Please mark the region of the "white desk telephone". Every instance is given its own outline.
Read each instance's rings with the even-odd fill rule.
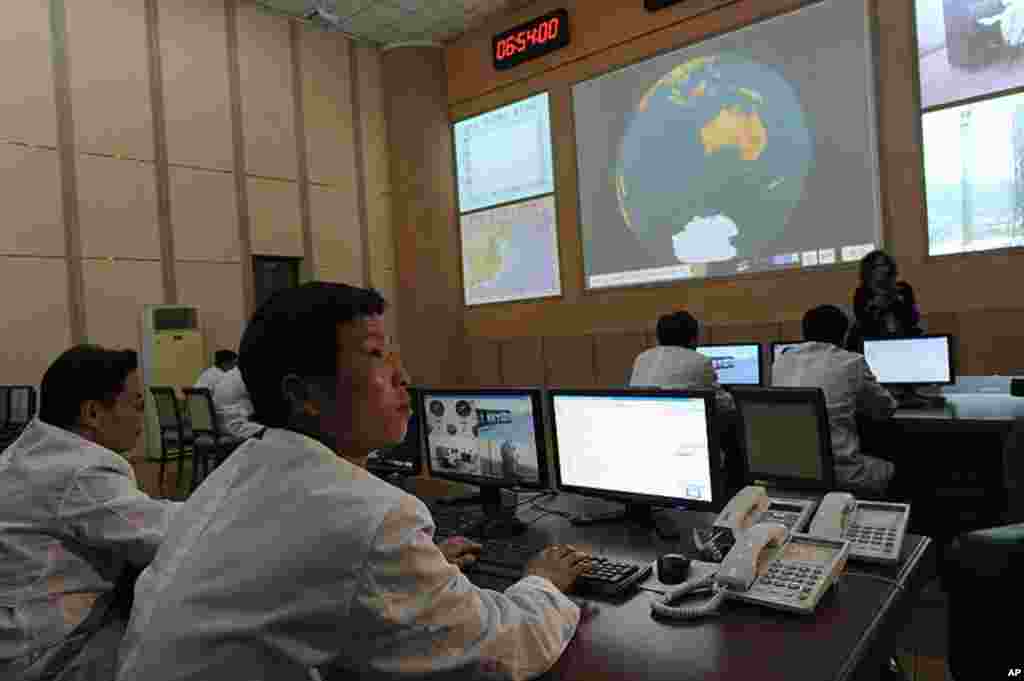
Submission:
[[[663,602],[652,602],[652,614],[679,619],[687,619],[714,613],[726,597],[748,601],[776,608],[804,614],[813,612],[822,595],[828,590],[842,572],[849,552],[850,544],[844,540],[813,537],[801,533],[791,534],[784,525],[774,522],[762,522],[749,527],[738,539],[717,570],[690,580],[668,593]],[[700,590],[711,590],[712,598],[698,605],[676,606],[670,604],[682,596]]]
[[[834,492],[826,495],[822,501],[811,525],[809,532],[813,536],[848,540],[851,544],[851,558],[878,563],[891,564],[899,561],[911,507],[903,503],[857,501],[850,493]]]
[[[773,522],[781,524],[790,532],[803,531],[810,519],[815,507],[815,501],[804,499],[786,499],[769,497],[764,487],[752,485],[744,488],[733,497],[719,515],[711,529],[694,529],[694,542],[702,559],[712,562],[720,562],[746,530],[759,522]]]

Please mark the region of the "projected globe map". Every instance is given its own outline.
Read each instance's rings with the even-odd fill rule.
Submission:
[[[652,255],[673,252],[678,261],[696,266],[738,258],[751,258],[774,252],[795,205],[802,199],[806,179],[814,163],[814,145],[800,101],[792,85],[771,68],[742,57],[722,54],[691,59],[671,69],[651,86],[636,105],[623,133],[611,179],[625,223]]]

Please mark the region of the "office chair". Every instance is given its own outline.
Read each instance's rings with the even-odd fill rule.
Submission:
[[[1022,667],[1018,634],[1012,624],[1024,607],[1024,593],[1019,578],[1024,572],[1024,505],[1018,485],[1024,481],[1024,419],[1018,419],[1006,441],[1003,457],[1008,502],[999,526],[963,533],[954,540],[943,558],[942,577],[949,601],[948,618],[949,669],[954,679],[1008,678],[1010,669]]]
[[[820,388],[770,388],[738,386],[731,391],[737,408],[738,437],[742,459],[740,464],[731,464],[735,470],[742,466],[743,484],[749,484],[754,479],[767,479],[779,487],[828,491],[835,489],[835,475],[830,429],[824,394]]]
[[[204,388],[184,387],[186,409],[191,421],[194,437],[193,444],[195,452],[190,492],[195,490],[206,476],[246,439],[222,433],[214,406],[211,390]],[[212,466],[210,462],[211,455],[217,456]]]
[[[161,448],[159,480],[159,491],[163,495],[166,464],[173,459],[177,461],[177,486],[180,486],[182,473],[183,459],[192,453],[193,436],[191,431],[185,428],[176,395],[173,388],[166,386],[151,386],[150,391],[153,396],[156,407],[160,432]]]

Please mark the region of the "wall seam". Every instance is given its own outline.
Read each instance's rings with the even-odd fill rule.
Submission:
[[[295,140],[298,163],[298,182],[303,250],[303,263],[301,267],[302,275],[306,281],[318,279],[319,266],[313,234],[311,207],[309,163],[305,123],[305,107],[303,85],[302,54],[302,26],[294,21],[289,21],[289,41],[292,66],[292,87]]]
[[[236,0],[224,0],[227,46],[229,85],[229,94],[231,113],[234,171],[239,238],[240,259],[242,263],[243,317],[247,320],[254,311],[254,288],[252,259],[251,220],[249,209],[247,179],[245,166],[246,158],[244,138],[238,43]]]
[[[363,271],[363,286],[374,287],[374,279],[371,267],[369,225],[367,191],[365,156],[363,144],[363,123],[361,93],[359,85],[358,50],[354,43],[349,42],[350,80],[353,141],[356,189],[357,213],[361,238],[361,255]]]
[[[162,279],[165,304],[178,304],[178,298],[170,184],[162,67],[162,56],[160,50],[159,11],[156,0],[145,0],[149,69],[157,200],[158,230],[160,242]]]
[[[66,14],[64,0],[50,0],[50,30],[57,131],[57,147],[60,171],[62,211],[65,235],[65,256],[67,268],[67,298],[71,344],[84,343],[87,339],[84,294],[85,286],[82,259],[82,245],[78,199],[75,132],[71,97],[70,66],[66,25]]]

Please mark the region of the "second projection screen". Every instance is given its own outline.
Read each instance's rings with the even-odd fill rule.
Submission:
[[[829,265],[858,260],[880,242],[873,69],[867,9],[863,1],[826,0],[574,85],[572,96],[577,139],[580,209],[587,288],[598,288],[790,268]]]

